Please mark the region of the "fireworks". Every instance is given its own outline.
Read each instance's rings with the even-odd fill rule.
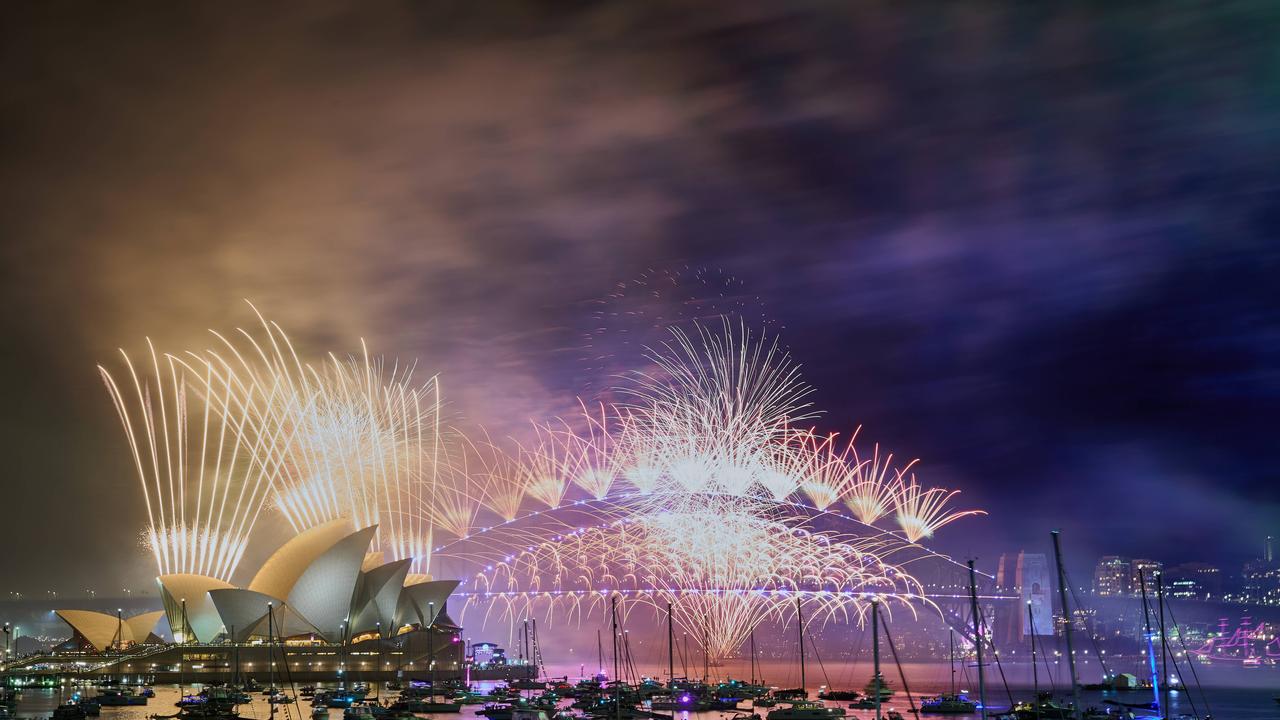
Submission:
[[[711,657],[722,658],[734,651],[754,628],[768,619],[784,617],[798,592],[808,598],[818,619],[861,617],[872,595],[882,595],[908,608],[924,594],[918,583],[902,570],[880,560],[875,551],[882,545],[877,539],[812,529],[802,514],[779,516],[756,502],[722,495],[699,498],[672,496],[670,505],[661,512],[648,508],[594,527],[575,530],[523,549],[478,576],[476,602],[493,611],[495,599],[504,617],[516,618],[540,612],[548,618],[591,614],[613,592],[631,595],[659,609],[666,601],[679,604],[678,620],[688,632],[702,638]]]
[[[246,434],[247,415],[232,410],[233,387],[207,365],[202,369],[176,362],[173,357],[161,357],[148,340],[149,362],[140,368],[122,351],[128,379],[122,385],[103,366],[98,367],[118,412],[149,513],[145,541],[155,557],[159,574],[194,573],[227,579],[237,566],[265,498],[273,485],[276,466],[262,460],[254,441]]]
[[[226,578],[234,571],[252,527],[266,504],[274,505],[296,533],[336,518],[349,517],[357,527],[380,526],[374,545],[390,558],[412,558],[414,572],[425,572],[430,558],[438,476],[444,462],[440,423],[440,388],[435,376],[420,386],[412,382],[413,367],[386,366],[362,347],[361,355],[344,361],[332,355],[320,366],[302,363],[282,329],[263,319],[264,340],[242,329],[236,332],[239,343],[216,333],[217,349],[162,357],[151,347],[152,378],[140,377],[125,355],[136,398],[124,394],[106,369],[101,371],[117,407],[142,482],[149,515],[148,542],[163,572],[192,572]]]
[[[586,404],[572,418],[532,419],[528,436],[515,441],[443,428],[439,377],[416,383],[413,366],[386,365],[364,347],[352,358],[305,363],[279,326],[262,319],[261,332],[218,335],[214,349],[165,356],[150,349],[149,372],[139,373],[125,356],[130,384],[119,385],[105,369],[102,373],[122,421],[149,512],[147,539],[162,573],[193,572],[229,579],[262,512],[278,512],[297,533],[336,518],[350,518],[357,527],[379,526],[375,547],[388,559],[411,558],[415,575],[429,573],[432,558],[478,565],[466,609],[512,619],[543,611],[549,619],[579,619],[600,609],[611,593],[630,594],[655,607],[675,601],[680,622],[716,659],[732,653],[750,631],[769,618],[783,620],[799,595],[817,620],[862,620],[873,596],[915,611],[930,604],[905,565],[932,554],[918,544],[939,528],[980,511],[950,509],[956,491],[925,487],[877,446],[864,458],[855,447],[857,429],[846,440],[805,427],[817,417],[799,369],[776,339],[731,322],[670,329],[670,338],[647,352],[648,368],[627,374],[613,392],[620,402]]]
[[[957,511],[948,510],[947,505],[951,498],[960,492],[955,490],[949,492],[940,488],[922,489],[913,475],[905,481],[899,476],[898,489],[894,496],[895,514],[898,523],[907,539],[913,543],[932,536],[936,529],[969,515],[984,514],[979,510]]]
[[[892,471],[892,454],[881,455],[878,443],[870,459],[862,461],[853,450],[854,471],[849,475],[846,490],[845,503],[857,518],[864,523],[872,524],[888,514],[897,504],[897,491],[901,486],[889,478],[891,471],[895,473],[895,478],[914,464],[914,459],[904,469]]]
[[[860,459],[852,441],[795,428],[814,416],[806,399],[810,392],[777,342],[726,323],[716,332],[700,326],[695,333],[672,330],[672,340],[649,354],[653,369],[633,374],[617,392],[627,400],[608,412],[586,413],[585,432],[566,421],[538,426],[537,442],[521,449],[521,485],[548,510],[566,506],[577,488],[588,495],[573,504],[587,503],[602,524],[587,526],[546,522],[517,531],[507,526],[493,545],[519,551],[503,556],[477,548],[470,557],[487,568],[476,576],[470,606],[511,620],[541,612],[548,619],[582,617],[597,611],[612,593],[623,593],[655,605],[678,600],[682,625],[702,641],[711,657],[725,657],[759,622],[784,616],[797,592],[810,600],[816,619],[862,619],[871,596],[927,606],[921,587],[902,566],[929,553],[915,544],[941,526],[977,511],[951,511],[946,506],[956,493],[903,481],[902,472],[877,446],[870,459]],[[818,517],[833,518],[842,504],[855,513],[843,522],[860,527],[858,533],[823,528]],[[871,525],[893,514],[902,534]]]

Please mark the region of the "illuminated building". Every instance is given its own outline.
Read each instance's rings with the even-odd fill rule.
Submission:
[[[1222,596],[1222,575],[1219,568],[1203,563],[1192,562],[1172,567],[1164,571],[1163,576],[1166,593],[1173,597],[1185,599],[1209,599]]]
[[[263,564],[245,589],[215,578],[186,573],[162,575],[157,580],[165,610],[122,620],[113,615],[77,610],[60,610],[57,615],[69,624],[80,639],[97,651],[144,641],[161,615],[166,616],[176,643],[251,642],[266,636],[269,628],[278,638],[304,640],[310,643],[346,644],[378,636],[392,638],[413,628],[426,628],[445,620],[446,603],[459,581],[433,581],[427,576],[410,575],[408,559],[383,564],[381,554],[368,552],[378,526],[353,530],[350,521],[342,518],[307,529],[284,544]]]
[[[1131,582],[1132,575],[1130,559],[1117,556],[1103,556],[1096,565],[1094,575],[1094,593],[1099,596],[1115,597],[1129,595],[1133,586]]]
[[[1147,592],[1153,596],[1156,591],[1155,575],[1162,571],[1163,564],[1158,561],[1146,559],[1133,559],[1130,563],[1129,593],[1136,595],[1140,594],[1144,579]]]
[[[1268,605],[1280,605],[1280,566],[1273,562],[1269,562],[1264,559],[1260,559],[1245,563],[1242,573],[1242,583],[1240,596],[1233,598],[1243,603]]]
[[[115,615],[87,610],[58,610],[55,614],[72,628],[73,634],[69,642],[75,648],[100,652],[110,649],[120,650],[155,639],[152,631],[164,613],[160,611],[147,612],[125,618],[119,614]]]
[[[488,642],[481,642],[472,645],[472,654],[473,664],[478,667],[485,667],[493,665],[498,666],[507,664],[507,659],[505,655],[505,649],[498,646],[494,643]]]

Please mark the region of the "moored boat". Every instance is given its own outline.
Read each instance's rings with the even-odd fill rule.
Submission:
[[[921,713],[938,714],[971,714],[977,711],[978,707],[976,703],[961,695],[957,694],[953,695],[948,694],[925,699],[921,702],[920,709]]]
[[[796,702],[785,707],[777,708],[770,711],[767,716],[767,720],[830,720],[834,718],[841,718],[845,716],[844,708],[830,707],[817,702]]]

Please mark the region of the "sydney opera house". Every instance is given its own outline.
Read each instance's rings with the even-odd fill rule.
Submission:
[[[382,674],[420,671],[433,667],[446,674],[459,669],[464,661],[458,626],[447,614],[448,597],[459,583],[410,573],[411,559],[384,562],[380,553],[369,551],[377,526],[353,530],[350,520],[338,519],[313,527],[293,537],[270,556],[245,587],[236,587],[226,581],[196,574],[167,574],[157,578],[164,609],[127,618],[84,610],[56,611],[74,632],[64,648],[115,659],[104,663],[104,672],[152,677],[180,672],[194,675],[244,673],[265,669],[273,647],[284,646],[290,668],[301,677],[322,678],[346,671]],[[155,632],[166,619],[174,641],[166,645]]]

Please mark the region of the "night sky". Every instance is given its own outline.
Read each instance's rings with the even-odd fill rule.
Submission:
[[[639,361],[639,346],[659,338],[653,325],[729,309],[781,336],[815,388],[823,426],[916,458],[922,480],[963,490],[961,502],[991,512],[940,532],[935,548],[990,565],[1002,551],[1048,550],[1048,529],[1061,526],[1081,573],[1102,552],[1239,564],[1280,528],[1280,54],[1280,6],[1265,2],[1185,3],[699,3],[697,12],[663,1],[634,3],[305,2],[291,8],[257,3],[5,3],[0,31],[0,234],[3,251],[0,375],[5,381],[0,590],[148,587],[153,565],[137,539],[146,515],[112,406],[94,368],[121,347],[140,353],[148,336],[167,349],[208,347],[207,331],[254,323],[249,298],[310,353],[355,351],[362,336],[378,352],[440,371],[456,417],[496,428],[563,412]]]

